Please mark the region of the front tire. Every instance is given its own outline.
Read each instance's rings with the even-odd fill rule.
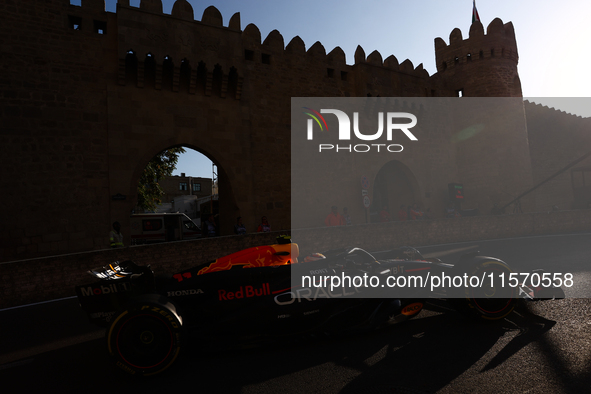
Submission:
[[[108,351],[116,366],[130,374],[138,376],[148,376],[157,374],[167,369],[176,359],[180,350],[182,337],[181,333],[182,327],[182,321],[173,304],[167,301],[164,297],[156,296],[150,296],[129,306],[118,315],[107,332]]]

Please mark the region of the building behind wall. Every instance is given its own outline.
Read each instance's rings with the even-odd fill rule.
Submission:
[[[199,217],[199,209],[197,201],[202,198],[207,197],[212,195],[212,182],[211,178],[207,178],[186,176],[185,172],[181,174],[167,177],[159,183],[163,190],[164,194],[161,199],[165,209],[159,208],[159,211],[168,212],[179,212],[187,214],[190,218],[195,218]]]

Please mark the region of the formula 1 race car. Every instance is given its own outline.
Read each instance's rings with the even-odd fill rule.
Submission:
[[[155,276],[149,266],[139,266],[130,261],[113,264],[88,272],[101,281],[75,287],[81,306],[93,323],[106,327],[108,351],[117,366],[130,374],[144,376],[156,374],[166,369],[174,362],[188,337],[222,335],[228,338],[274,338],[302,333],[341,333],[346,331],[372,329],[403,321],[418,315],[428,297],[446,298],[459,312],[478,319],[500,319],[511,313],[518,298],[556,298],[564,296],[559,287],[550,289],[523,284],[514,287],[488,283],[493,277],[508,281],[512,271],[507,264],[498,259],[471,254],[465,255],[454,265],[436,259],[424,258],[415,248],[405,247],[373,254],[356,247],[313,254],[298,262],[299,248],[286,237],[279,237],[276,245],[249,248],[218,259],[211,263],[176,273],[168,277]],[[483,277],[484,286],[438,286],[434,291],[432,277]],[[353,277],[353,283],[335,285],[331,279]],[[355,282],[356,278],[372,280],[370,285]],[[412,277],[415,282],[412,286],[400,286]],[[397,289],[383,285],[389,280]]]

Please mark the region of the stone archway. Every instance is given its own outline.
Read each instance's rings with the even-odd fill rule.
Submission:
[[[370,215],[373,222],[379,221],[379,213],[384,207],[388,209],[392,220],[397,220],[397,213],[401,204],[407,205],[415,203],[421,205],[422,201],[420,195],[419,185],[412,171],[404,164],[397,160],[392,160],[383,165],[378,172],[374,181],[372,210]]]
[[[142,173],[148,162],[156,155],[164,150],[176,147],[182,147],[192,149],[202,154],[211,160],[217,166],[219,187],[218,211],[219,215],[220,235],[228,235],[233,233],[233,227],[236,217],[240,211],[235,197],[234,190],[235,189],[230,181],[228,174],[222,163],[215,156],[211,155],[208,151],[190,143],[176,143],[178,144],[168,145],[161,148],[148,150],[141,155],[142,159],[138,161],[131,178],[130,193],[130,204],[133,205],[137,200],[137,184]]]

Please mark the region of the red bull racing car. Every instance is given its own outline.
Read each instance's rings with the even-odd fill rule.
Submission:
[[[373,254],[358,248],[335,250],[309,256],[298,262],[299,248],[286,237],[280,237],[275,245],[250,248],[221,258],[207,265],[185,270],[166,277],[154,275],[149,266],[139,266],[130,261],[113,264],[88,272],[100,281],[75,287],[81,305],[93,323],[106,327],[108,352],[118,367],[133,375],[146,376],[159,373],[172,365],[188,338],[197,336],[223,335],[227,338],[274,338],[303,333],[340,333],[345,331],[372,329],[403,321],[418,315],[428,297],[446,298],[460,312],[479,319],[500,319],[511,313],[518,298],[551,298],[564,296],[560,288],[544,289],[522,284],[516,287],[485,284],[481,287],[439,286],[433,292],[433,277],[468,277],[508,279],[512,271],[508,265],[497,259],[469,254],[462,257],[458,263],[450,264],[437,259],[424,258],[415,248],[405,247]],[[416,282],[411,286],[399,286],[412,278]],[[363,285],[363,278],[369,278],[371,283]],[[345,278],[354,278],[346,284]]]

